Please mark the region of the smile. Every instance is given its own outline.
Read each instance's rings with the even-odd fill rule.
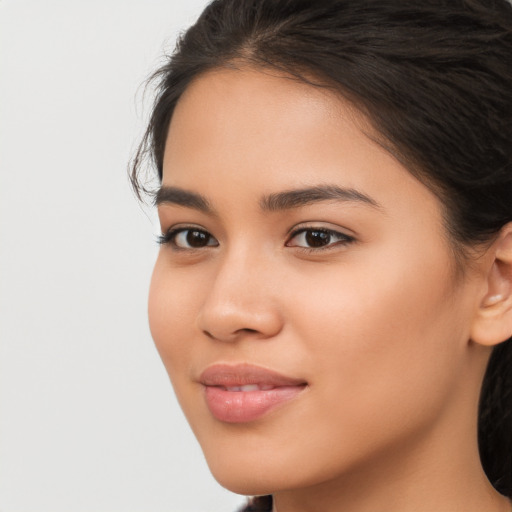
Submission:
[[[201,374],[200,381],[204,388],[204,393],[206,404],[211,414],[219,421],[229,423],[245,423],[257,420],[269,412],[297,397],[307,386],[306,382],[302,380],[288,377],[260,367],[244,364],[235,366],[227,365],[215,365],[208,368]]]
[[[222,388],[227,391],[234,392],[242,392],[263,391],[267,391],[271,389],[274,389],[274,387],[269,385],[249,384],[250,385],[238,386],[226,387]]]

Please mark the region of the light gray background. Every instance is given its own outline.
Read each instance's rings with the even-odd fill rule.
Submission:
[[[209,474],[197,444],[183,418],[149,334],[146,316],[147,288],[156,251],[154,214],[145,215],[132,195],[126,176],[126,164],[140,135],[149,106],[143,107],[140,83],[158,64],[165,42],[170,48],[178,32],[195,20],[206,0],[0,0],[0,512],[219,512],[235,510],[244,499],[221,489]]]

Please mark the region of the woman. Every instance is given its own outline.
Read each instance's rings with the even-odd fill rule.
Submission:
[[[503,512],[511,510],[512,480],[511,355],[512,307],[512,6],[505,0],[219,0],[211,3],[179,42],[176,52],[158,73],[159,91],[146,135],[134,162],[132,178],[138,191],[143,189],[137,177],[144,154],[150,152],[162,183],[155,197],[162,229],[161,246],[150,289],[149,316],[152,333],[179,400],[217,481],[234,492],[259,496],[245,510],[377,512]]]

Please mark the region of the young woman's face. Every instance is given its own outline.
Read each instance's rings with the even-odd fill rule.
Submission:
[[[319,484],[403,453],[396,447],[420,447],[454,421],[465,365],[471,319],[476,307],[472,279],[455,277],[453,252],[446,237],[439,200],[369,136],[369,124],[333,93],[259,70],[225,70],[210,72],[193,83],[180,100],[171,123],[165,153],[163,185],[158,197],[158,209],[164,241],[156,263],[150,291],[149,312],[152,333],[181,405],[201,445],[215,478],[237,493],[258,494]]]

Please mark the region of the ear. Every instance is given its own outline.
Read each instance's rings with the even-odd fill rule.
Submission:
[[[507,340],[512,336],[512,222],[502,228],[498,237],[486,253],[489,258],[485,258],[486,262],[486,277],[487,290],[481,301],[473,321],[471,332],[471,339],[476,343],[486,346],[493,346]]]

